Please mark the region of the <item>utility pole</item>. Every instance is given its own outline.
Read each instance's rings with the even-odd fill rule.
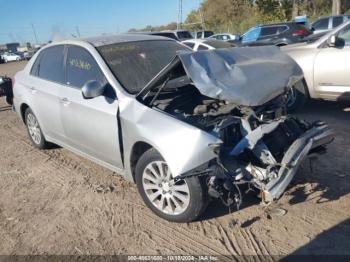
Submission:
[[[38,40],[37,36],[33,23],[31,23],[31,25],[35,39],[37,45],[38,44]]]
[[[341,6],[341,0],[333,0],[332,5],[332,15],[338,15],[340,14]]]
[[[78,26],[76,26],[76,32],[79,39],[81,35],[80,36],[80,31]]]
[[[201,6],[199,9],[200,21],[202,29],[202,31],[206,30],[205,25],[204,17]]]
[[[183,13],[182,6],[182,0],[178,0],[178,19],[177,26],[177,30],[180,30],[182,26],[182,11]]]

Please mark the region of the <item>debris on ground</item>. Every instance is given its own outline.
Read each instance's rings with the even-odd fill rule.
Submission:
[[[276,217],[281,217],[287,214],[287,210],[280,207],[274,207],[276,208],[272,208],[266,209],[267,218],[270,219],[275,216]]]

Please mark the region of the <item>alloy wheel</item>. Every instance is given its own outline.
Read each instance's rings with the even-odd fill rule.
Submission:
[[[34,143],[38,145],[42,142],[41,141],[42,138],[40,129],[39,124],[35,116],[31,113],[30,112],[27,116],[27,117],[26,121],[29,133]]]
[[[167,214],[172,215],[178,215],[184,212],[187,208],[190,202],[190,193],[189,188],[185,180],[181,179],[175,181],[166,162],[162,161],[154,161],[149,163],[144,170],[142,177],[142,185],[147,197],[154,206],[160,211]]]

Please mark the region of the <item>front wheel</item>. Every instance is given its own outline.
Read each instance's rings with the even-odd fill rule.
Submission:
[[[294,112],[298,109],[302,107],[306,102],[308,97],[308,93],[306,85],[307,84],[303,81],[299,81],[288,91],[287,98],[287,108],[289,112]]]
[[[13,97],[9,96],[6,96],[6,100],[7,104],[12,105],[13,105]]]
[[[170,170],[167,164],[158,152],[154,149],[150,149],[143,154],[136,165],[135,173],[138,190],[146,205],[155,213],[160,217],[169,221],[182,223],[185,222],[190,222],[199,217],[206,208],[207,198],[207,194],[204,186],[198,177],[190,177],[183,179],[175,180],[172,175]]]

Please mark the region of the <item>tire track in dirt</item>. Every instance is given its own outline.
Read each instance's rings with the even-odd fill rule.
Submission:
[[[226,250],[215,243],[210,239],[202,236],[198,237],[196,232],[185,230],[177,223],[175,229],[171,226],[167,225],[159,220],[149,215],[148,212],[137,209],[137,212],[142,214],[141,216],[137,216],[140,221],[141,218],[141,224],[146,224],[151,227],[157,226],[157,236],[166,242],[170,238],[165,236],[169,236],[169,232],[171,232],[170,237],[177,240],[180,245],[181,242],[182,250],[189,254],[207,254],[208,252],[212,254],[219,255],[227,254]],[[31,152],[46,159],[44,163],[45,167],[42,170],[50,170],[52,165],[55,169],[63,175],[74,172],[77,172],[83,175],[91,175],[89,169],[71,159],[68,159],[56,150],[46,150],[44,151],[34,150]],[[12,128],[8,125],[2,126],[9,131],[8,134],[15,142],[19,147],[32,147],[28,137],[23,132],[19,132],[17,128]],[[224,237],[226,243],[230,242],[226,234]],[[237,254],[231,246],[232,255],[236,255]],[[106,205],[105,208],[111,210]],[[132,220],[130,224],[135,224]],[[152,231],[153,234],[156,231]],[[130,204],[129,202],[125,204]]]
[[[183,254],[206,254],[221,255],[228,254],[232,256],[238,255],[253,251],[256,255],[269,252],[261,248],[250,233],[240,229],[230,234],[224,229],[218,221],[206,223],[207,225],[217,228],[219,239],[214,240],[206,236],[206,230],[201,222],[199,227],[203,227],[200,234],[192,229],[189,229],[188,225],[170,224],[155,217],[148,210],[138,208],[142,204],[138,201],[134,203],[127,200],[124,195],[131,195],[128,189],[132,188],[131,184],[120,179],[117,185],[122,194],[112,196],[116,199],[111,203],[117,203],[117,207],[123,206],[132,206],[133,208],[127,212],[125,217],[120,217],[120,215],[113,213],[113,207],[107,205],[108,199],[104,198],[103,203],[105,209],[112,213],[109,222],[109,235],[114,236],[114,230],[118,225],[127,224],[135,229],[135,224],[140,225],[142,229],[158,240],[157,243],[162,246],[161,250],[169,250],[169,246],[161,243],[168,243],[170,238],[177,241],[170,247],[173,252],[180,252]],[[78,157],[67,155],[61,149],[57,149],[41,151],[34,149],[28,137],[27,132],[15,126],[21,123],[15,120],[10,122],[14,125],[4,124],[3,129],[7,131],[6,134],[16,144],[16,148],[25,148],[24,151],[29,152],[45,159],[41,169],[45,171],[54,169],[61,174],[55,177],[56,184],[61,176],[61,180],[60,184],[64,185],[64,175],[77,173],[83,175],[86,185],[90,188],[94,189],[95,185],[89,180],[99,171],[114,174],[110,171],[99,167],[92,163],[87,164]],[[129,187],[120,186],[120,184],[129,184]],[[149,232],[149,228],[155,230]],[[226,257],[228,261],[232,258]],[[249,247],[244,250],[244,246]],[[258,261],[261,259],[254,257]]]
[[[143,215],[137,216],[140,221],[139,224],[146,224],[152,228],[156,223],[158,227],[156,236],[166,242],[167,242],[168,238],[163,236],[168,236],[170,230],[172,238],[177,239],[179,243],[191,243],[191,245],[182,246],[181,251],[184,251],[189,254],[193,253],[200,254],[205,254],[209,252],[216,255],[221,255],[225,254],[236,255],[242,254],[242,251],[238,243],[249,241],[253,247],[254,253],[257,254],[262,251],[253,239],[247,232],[247,238],[242,234],[243,238],[236,239],[232,233],[232,240],[224,228],[219,224],[213,223],[217,227],[220,238],[219,243],[207,237],[203,234],[198,235],[198,233],[176,224],[175,228],[149,215],[147,211],[137,210],[137,213],[141,213]],[[43,151],[35,150],[31,152],[44,158],[46,158],[45,163],[49,162],[56,170],[60,170],[62,175],[74,172],[87,176],[93,175],[89,169],[89,167],[66,156],[59,151],[62,149],[56,149],[52,150],[47,150]],[[32,148],[31,142],[27,136],[26,132],[22,132],[17,128],[13,128],[8,125],[4,125],[4,129],[8,130],[11,137],[20,145]],[[115,218],[111,218],[110,232],[113,234],[113,225]],[[133,227],[135,223],[133,212],[130,213],[132,218],[130,222]],[[112,210],[111,208],[105,205],[105,210]],[[130,205],[130,201],[126,202],[124,200],[124,204]],[[50,170],[50,166],[43,168],[46,170]],[[88,184],[92,189],[94,186],[88,183]],[[124,187],[120,187],[122,188],[125,194]],[[162,233],[158,233],[160,229]],[[104,204],[107,203],[105,199]]]

